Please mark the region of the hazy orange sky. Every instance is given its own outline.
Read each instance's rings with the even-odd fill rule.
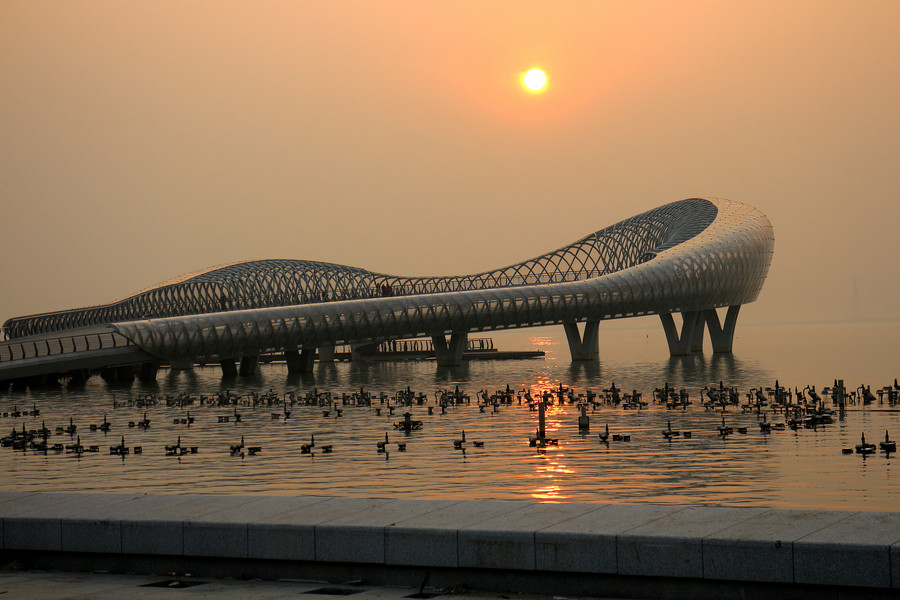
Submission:
[[[400,275],[464,274],[513,263],[562,246],[602,227],[665,203],[699,195],[726,197],[756,206],[770,217],[776,232],[775,259],[760,300],[740,313],[742,322],[900,318],[900,209],[900,1],[584,2],[154,2],[4,0],[0,6],[0,187],[2,210],[0,318],[112,301],[185,272],[244,259],[291,258],[329,261]],[[550,84],[542,95],[524,92],[518,78],[533,65],[546,69]]]

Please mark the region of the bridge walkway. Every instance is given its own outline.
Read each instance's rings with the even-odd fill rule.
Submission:
[[[102,325],[71,330],[61,333],[42,334],[20,339],[0,341],[0,381],[11,380],[33,380],[64,373],[74,376],[90,376],[91,371],[96,370],[158,362],[157,358],[144,351],[108,325]]]

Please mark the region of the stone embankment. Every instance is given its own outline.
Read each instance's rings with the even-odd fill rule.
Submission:
[[[564,504],[482,501],[432,501],[321,497],[34,493],[0,492],[1,546],[4,559],[39,568],[155,573],[190,572],[202,576],[269,579],[302,578],[339,582],[362,580],[381,585],[426,586],[431,590],[467,588],[543,594],[616,597],[815,598],[889,597],[900,589],[900,513],[658,505]]]

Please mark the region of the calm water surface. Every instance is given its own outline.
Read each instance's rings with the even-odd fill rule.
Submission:
[[[55,429],[73,422],[84,446],[99,445],[102,452],[81,455],[25,452],[0,447],[1,490],[299,494],[374,497],[664,503],[878,510],[900,509],[900,462],[895,455],[843,455],[840,450],[858,444],[862,433],[876,443],[887,429],[900,438],[900,414],[887,404],[855,405],[825,428],[760,432],[758,415],[732,407],[723,413],[705,411],[699,401],[701,388],[720,381],[743,392],[780,383],[790,388],[825,387],[839,377],[850,390],[864,383],[876,391],[900,376],[896,347],[900,336],[900,323],[738,327],[734,355],[669,358],[660,326],[645,318],[646,330],[611,323],[601,328],[601,361],[571,364],[561,328],[539,328],[492,335],[500,349],[540,349],[548,353],[543,360],[473,361],[461,368],[439,368],[432,362],[317,364],[312,376],[289,376],[283,364],[264,365],[257,378],[223,380],[218,366],[187,371],[161,371],[156,383],[112,387],[95,376],[83,387],[34,392],[6,392],[0,395],[0,414],[38,407],[40,416],[0,417],[0,431],[40,428],[42,421],[54,432],[49,442],[72,444],[70,435],[55,435]],[[639,411],[605,405],[589,412],[591,433],[579,434],[577,406],[555,404],[547,409],[547,434],[559,439],[559,446],[539,450],[528,445],[539,418],[524,403],[481,410],[474,399],[478,390],[529,390],[534,394],[563,385],[580,394],[609,388],[613,382],[625,391],[638,390],[650,401],[653,389],[664,384],[687,389],[694,403],[684,411],[670,411],[656,404]],[[408,387],[429,397],[424,405],[390,411],[388,405],[344,406],[340,417],[317,406],[294,405],[290,419],[281,418],[283,404],[249,406],[249,394],[271,392],[280,398],[327,390],[338,396],[362,389],[391,396]],[[225,392],[244,395],[241,422],[219,422],[235,408],[200,404],[200,397]],[[458,387],[473,397],[472,403],[428,411],[438,390]],[[182,395],[194,397],[193,406],[138,405],[140,399]],[[407,436],[392,427],[407,409],[424,425]],[[126,446],[143,446],[141,455],[110,456],[107,449],[124,435]],[[182,445],[198,447],[198,453],[177,457],[165,456],[164,447],[180,438]],[[231,456],[228,448],[243,437],[247,446],[262,446],[259,455]],[[631,442],[601,443],[597,435],[607,424],[611,432],[631,435]],[[692,437],[667,440],[660,434],[670,420],[673,428],[692,432]],[[102,422],[105,414],[111,424],[110,432],[90,431],[89,424]],[[723,418],[736,434],[721,438],[716,431]],[[299,447],[314,435],[318,449],[303,455]],[[145,415],[152,423],[148,430],[127,426]],[[465,453],[453,448],[464,430],[467,441]],[[195,422],[189,426],[177,422],[189,411]],[[387,454],[375,447],[388,434]],[[333,445],[333,454],[320,452],[324,444]],[[769,421],[784,421],[770,412]]]

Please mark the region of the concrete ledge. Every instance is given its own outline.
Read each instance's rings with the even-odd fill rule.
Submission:
[[[645,524],[631,528],[617,536],[618,573],[633,575],[704,578],[703,551],[704,538],[732,525],[748,521],[765,509],[714,507],[691,507],[679,510]]]
[[[460,567],[532,570],[537,568],[536,532],[598,509],[596,505],[582,504],[528,504],[523,507],[515,509],[460,529],[458,535],[458,563]]]
[[[829,526],[801,538],[794,543],[794,569],[795,581],[803,583],[809,582],[839,585],[852,585],[881,588],[890,587],[900,587],[900,582],[892,576],[894,571],[891,564],[892,548],[900,537],[900,513],[865,512],[850,514]]]
[[[514,586],[505,591],[524,591],[524,581],[560,579],[559,593],[586,593],[575,588],[587,581],[666,582],[681,582],[685,589],[745,589],[748,584],[765,584],[763,597],[771,598],[771,584],[790,584],[793,591],[826,589],[886,591],[900,587],[900,513],[775,510],[749,508],[471,501],[430,501],[312,497],[18,493],[0,492],[0,547],[8,558],[18,554],[72,560],[157,564],[175,561],[224,564],[233,559],[267,572],[301,567],[349,575],[376,569],[389,580],[389,574],[433,572],[480,577]]]
[[[838,512],[798,510],[768,510],[750,519],[722,529],[704,538],[704,574],[708,577],[726,580],[779,582],[794,583],[794,542],[810,534],[824,529],[845,518],[848,513]]]

